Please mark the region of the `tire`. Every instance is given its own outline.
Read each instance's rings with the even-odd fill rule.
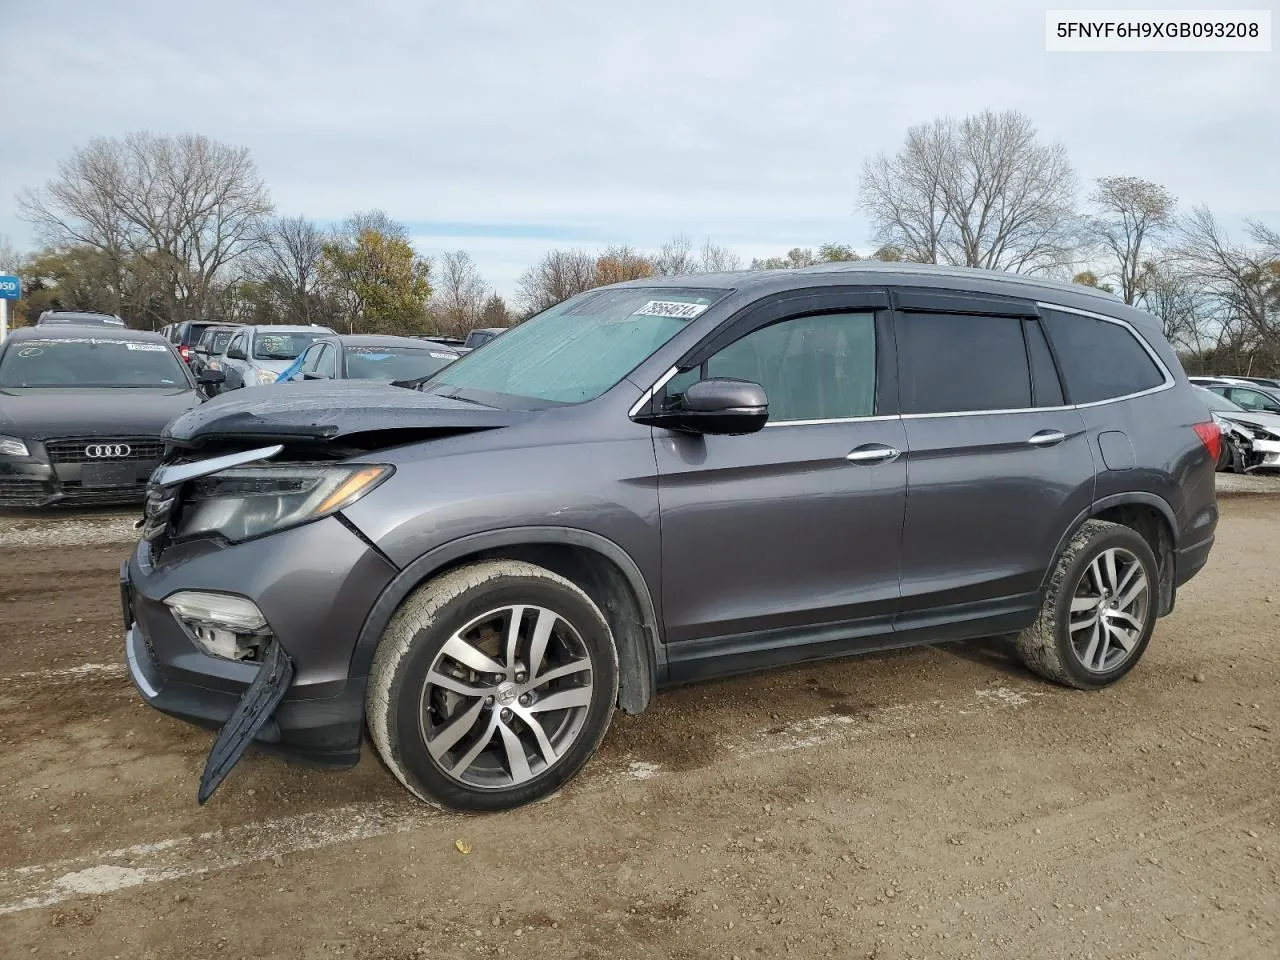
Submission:
[[[1147,647],[1157,618],[1159,583],[1157,563],[1148,542],[1131,527],[1090,519],[1072,537],[1055,564],[1037,621],[1018,635],[1014,644],[1021,659],[1030,670],[1056,683],[1079,689],[1098,689],[1114,683],[1135,666]],[[1123,603],[1137,589],[1139,581],[1125,576],[1145,578],[1145,595]]]
[[[594,755],[609,725],[617,697],[619,668],[616,649],[608,624],[598,607],[579,587],[563,577],[524,561],[496,560],[461,567],[432,580],[410,595],[392,618],[376,650],[366,695],[366,711],[371,737],[382,760],[402,784],[423,801],[465,811],[502,811],[541,799],[560,789]],[[508,654],[512,620],[517,623],[515,657]]]

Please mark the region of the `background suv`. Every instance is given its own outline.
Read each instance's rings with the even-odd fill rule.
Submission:
[[[279,375],[285,370],[316,340],[334,333],[330,328],[317,325],[303,326],[273,325],[248,325],[237,331],[228,342],[222,354],[207,363],[210,368],[224,371],[226,378],[223,389],[230,390],[248,386],[260,386],[274,383]]]
[[[238,323],[230,324],[225,321],[213,319],[206,319],[197,321],[185,321],[167,326],[162,331],[175,346],[183,359],[190,365],[195,359],[193,355],[196,347],[205,331],[215,327],[242,326]]]
[[[1213,479],[1222,436],[1153,318],[1099,292],[999,273],[859,263],[798,270],[644,280],[590,291],[547,310],[438,372],[415,390],[354,382],[314,383],[209,405],[169,426],[175,457],[153,477],[142,541],[123,572],[129,665],[139,691],[155,707],[197,721],[229,721],[216,740],[199,796],[206,799],[250,737],[325,763],[355,762],[365,722],[386,765],[418,797],[470,810],[505,808],[551,794],[591,757],[616,707],[639,713],[662,684],[870,650],[1005,634],[1031,670],[1082,690],[1110,685],[1135,666],[1180,586],[1207,562],[1218,519]]]

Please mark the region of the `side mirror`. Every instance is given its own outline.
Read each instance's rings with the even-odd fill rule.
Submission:
[[[226,377],[226,373],[219,369],[205,368],[196,377],[197,383],[202,386],[216,386],[225,383]]]
[[[637,422],[683,431],[701,434],[740,435],[758,432],[768,420],[768,401],[763,387],[751,381],[725,378],[712,378],[693,383],[674,406],[653,414],[636,417]]]
[[[232,348],[227,351],[226,355],[228,359],[238,360],[242,361],[247,360],[247,356],[243,349],[237,348]]]
[[[314,380],[333,379],[326,374],[314,371],[311,371],[303,373],[303,380]]]

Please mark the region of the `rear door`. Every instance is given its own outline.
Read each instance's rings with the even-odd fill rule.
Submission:
[[[673,674],[709,672],[703,665],[731,656],[738,667],[803,656],[824,644],[851,649],[857,636],[890,631],[898,597],[898,569],[905,490],[904,428],[893,407],[893,349],[884,291],[864,289],[777,298],[757,308],[695,350],[694,365],[665,384],[665,395],[675,398],[699,378],[732,377],[761,383],[769,399],[770,421],[759,433],[745,436],[697,436],[655,428],[661,518],[662,604]]]
[[[904,291],[896,294],[895,330],[899,354],[899,401],[906,429],[908,496],[902,546],[902,607],[895,627],[903,631],[946,623],[963,632],[966,621],[1004,616],[1015,629],[1038,607],[1038,590],[1062,533],[1092,503],[1095,467],[1080,413],[1066,404],[1056,366],[1033,302],[929,291]]]

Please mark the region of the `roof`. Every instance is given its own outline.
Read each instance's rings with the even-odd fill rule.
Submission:
[[[992,292],[993,285],[1023,287],[1027,296],[1034,296],[1036,291],[1053,291],[1094,298],[1114,304],[1121,298],[1104,290],[1073,283],[1002,271],[942,265],[873,261],[854,261],[816,264],[805,268],[769,270],[744,270],[728,272],[643,278],[626,282],[616,286],[731,287],[735,289],[760,288],[775,288],[780,291],[800,287],[834,284],[862,285],[899,284],[946,287],[952,289]]]
[[[122,327],[106,327],[95,325],[79,326],[68,324],[51,325],[19,328],[11,331],[6,341],[78,339],[89,337],[105,340],[110,340],[169,344],[169,340],[157,332],[138,330]]]
[[[327,337],[335,335],[327,328],[319,325],[290,325],[268,324],[255,324],[251,325],[241,325],[243,328],[280,334],[295,333],[314,333],[319,332]]]
[[[445,344],[439,344],[428,338],[417,338],[386,335],[338,335],[325,338],[338,340],[345,346],[362,346],[395,347],[428,350],[434,348],[446,349],[453,353],[453,348]]]

